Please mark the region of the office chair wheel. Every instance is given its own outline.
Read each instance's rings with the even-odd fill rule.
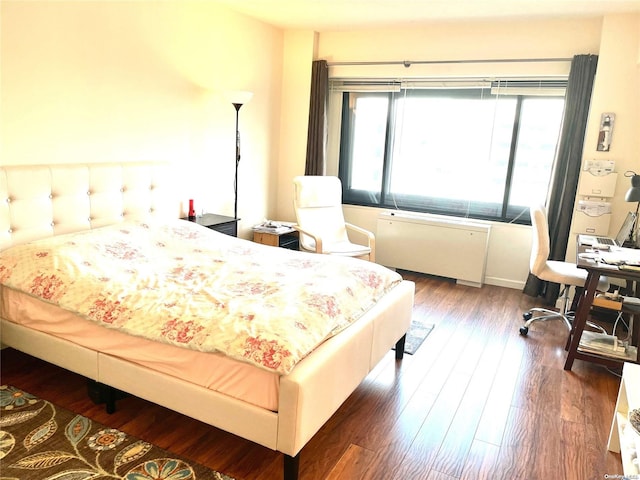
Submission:
[[[523,316],[524,321],[528,321],[532,318],[533,314],[533,313],[529,311],[529,312],[524,313]]]
[[[529,328],[525,326],[521,327],[520,327],[519,331],[521,336],[527,336]]]

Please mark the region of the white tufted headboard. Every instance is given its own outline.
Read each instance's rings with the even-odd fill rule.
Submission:
[[[170,184],[171,178],[169,163],[110,163],[53,165],[11,166],[0,167],[0,250],[40,238],[94,228],[120,222],[125,219],[154,217],[175,218],[179,216],[179,206]]]

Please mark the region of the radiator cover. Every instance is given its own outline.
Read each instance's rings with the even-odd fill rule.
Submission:
[[[464,219],[423,214],[414,214],[402,212],[386,212],[378,215],[376,239],[376,262],[386,266],[455,279],[459,283],[480,287],[483,285],[491,225]]]

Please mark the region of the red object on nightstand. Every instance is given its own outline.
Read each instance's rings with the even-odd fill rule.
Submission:
[[[192,199],[189,200],[189,205],[188,218],[190,221],[194,221],[196,218],[196,216],[194,206],[194,200]]]

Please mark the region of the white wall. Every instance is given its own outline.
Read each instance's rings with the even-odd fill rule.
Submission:
[[[271,218],[294,221],[295,217],[293,209],[292,191],[293,187],[292,180],[295,176],[304,174],[307,139],[307,130],[310,104],[311,68],[315,53],[317,34],[310,31],[286,31],[285,36],[283,79],[282,114],[280,120],[280,146],[277,165],[278,165],[277,180],[274,185],[277,193],[276,201],[270,210]]]
[[[85,1],[1,1],[0,161],[3,165],[158,160],[171,161],[177,168],[182,202],[194,197],[197,209],[233,216],[233,188],[235,148],[235,110],[224,94],[230,90],[253,90],[253,99],[241,109],[242,154],[239,185],[239,212],[242,236],[249,236],[251,226],[267,216],[278,157],[278,140],[282,78],[283,31],[209,2],[182,0],[121,2]]]

